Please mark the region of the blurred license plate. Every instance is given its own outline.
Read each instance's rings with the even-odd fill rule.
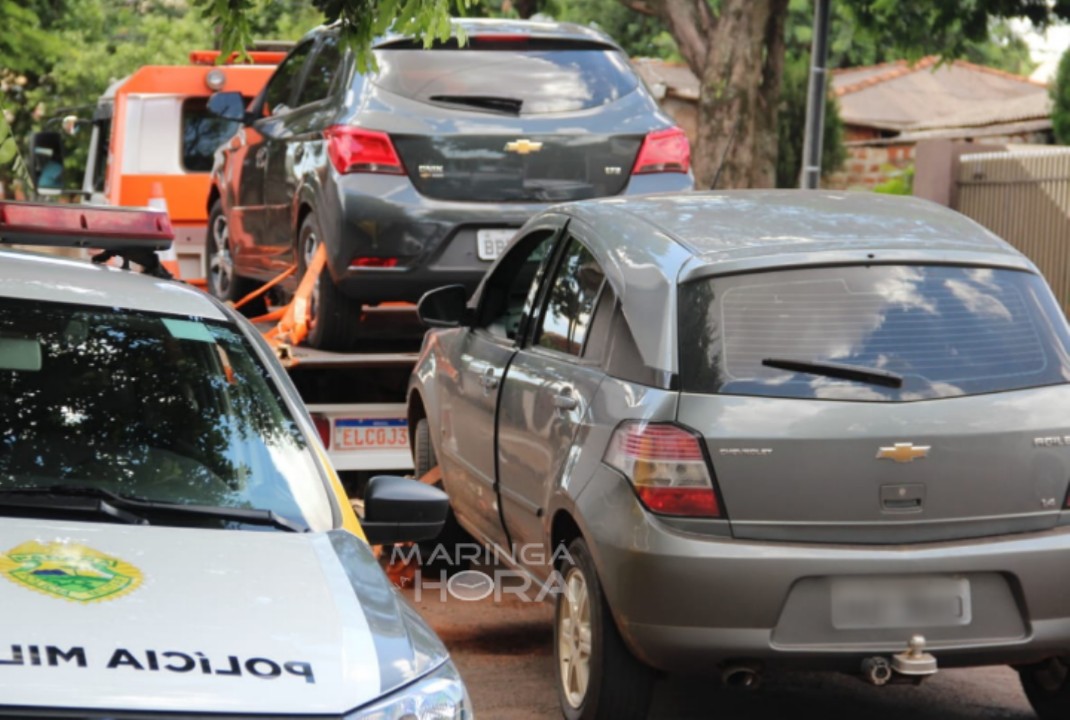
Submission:
[[[390,449],[407,447],[408,443],[407,421],[402,418],[369,418],[351,419],[341,418],[334,421],[334,435],[332,448],[337,450]]]
[[[926,627],[967,625],[971,622],[970,586],[968,579],[949,577],[911,578],[834,579],[831,586],[832,624],[836,629],[864,629]]]
[[[483,229],[477,231],[477,252],[479,259],[487,261],[495,260],[504,248],[516,233],[516,229]]]

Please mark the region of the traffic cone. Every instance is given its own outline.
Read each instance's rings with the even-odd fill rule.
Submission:
[[[162,266],[176,279],[180,279],[181,274],[177,254],[174,247],[174,240],[166,250],[158,251],[158,255]],[[166,198],[163,191],[162,182],[156,181],[151,185],[149,198],[147,204],[150,208],[164,212],[169,213]]]

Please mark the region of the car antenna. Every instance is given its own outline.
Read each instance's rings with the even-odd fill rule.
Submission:
[[[732,146],[742,120],[742,115],[737,120],[729,137],[713,180],[709,190],[715,190],[717,186],[729,152]]]

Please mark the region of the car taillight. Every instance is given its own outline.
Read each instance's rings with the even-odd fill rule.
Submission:
[[[688,173],[690,166],[690,144],[685,132],[679,126],[649,133],[644,139],[631,174],[642,174],[667,172]]]
[[[324,130],[324,137],[328,142],[327,149],[330,160],[339,173],[357,173],[404,174],[404,170],[390,137],[385,133],[351,126],[335,125]]]
[[[709,467],[702,449],[701,438],[676,425],[638,422],[626,422],[617,427],[605,456],[605,462],[623,473],[631,482],[643,504],[652,512],[669,515],[696,517],[722,517]]]
[[[359,268],[364,267],[391,268],[398,267],[398,257],[365,257],[361,256],[353,259],[350,263],[350,267],[355,267]]]
[[[313,413],[311,417],[320,436],[324,448],[329,450],[331,443],[331,424],[329,418],[317,413]]]

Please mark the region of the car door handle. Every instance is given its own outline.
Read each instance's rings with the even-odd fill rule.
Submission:
[[[493,367],[487,367],[480,376],[480,384],[485,391],[489,392],[497,388],[499,384],[499,378],[495,376],[495,371]]]
[[[579,405],[579,399],[570,393],[572,392],[564,392],[553,397],[553,402],[555,409],[562,411],[570,411],[576,409]]]

